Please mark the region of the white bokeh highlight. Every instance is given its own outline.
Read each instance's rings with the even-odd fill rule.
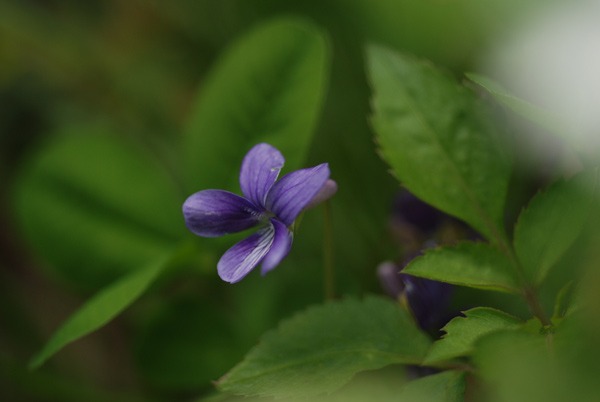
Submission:
[[[499,81],[517,96],[549,110],[555,117],[559,119],[569,141],[575,148],[588,154],[595,154],[596,158],[600,152],[600,0],[565,2],[560,6],[536,14],[510,35],[505,32],[504,36],[483,63],[484,73]]]

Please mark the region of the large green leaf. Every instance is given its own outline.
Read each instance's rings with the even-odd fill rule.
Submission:
[[[457,317],[452,320],[441,329],[447,333],[442,338],[433,344],[424,361],[424,364],[431,364],[467,355],[473,350],[475,342],[483,336],[492,332],[503,329],[513,329],[523,322],[515,317],[496,309],[483,307],[477,307],[464,312],[465,317]]]
[[[280,149],[286,158],[288,167],[297,168],[305,159],[316,122],[322,107],[329,68],[329,53],[325,38],[317,28],[308,23],[290,19],[278,19],[260,26],[245,35],[224,53],[200,89],[199,97],[184,139],[187,175],[191,191],[206,188],[221,188],[237,190],[238,169],[246,152],[258,142],[268,142]]]
[[[465,373],[457,371],[447,371],[437,374],[428,376],[412,381],[406,385],[399,399],[400,401],[413,402],[463,402],[464,398],[466,385],[465,380]]]
[[[600,372],[599,360],[600,350],[598,341],[597,320],[585,314],[579,316],[575,314],[560,322],[553,330],[543,334],[521,330],[505,330],[492,333],[478,340],[472,359],[477,368],[478,375],[488,384],[488,393],[492,398],[487,400],[502,402],[527,402],[534,401],[557,402],[574,400],[579,401],[596,401],[598,397],[598,376]]]
[[[374,113],[371,121],[376,132],[382,155],[398,179],[418,197],[446,212],[464,220],[490,239],[503,240],[503,210],[510,172],[510,165],[499,144],[498,135],[494,130],[493,119],[470,91],[456,83],[454,79],[428,64],[380,47],[370,47],[368,51],[369,73],[374,92],[372,101]]]
[[[138,298],[155,280],[167,264],[167,259],[163,258],[143,268],[131,273],[102,290],[90,299],[65,322],[54,334],[39,353],[31,360],[30,367],[35,368],[39,367],[49,358],[65,346],[74,341],[92,332],[106,324],[120,313]]]
[[[405,379],[405,369],[396,365],[382,369],[363,372],[358,374],[349,382],[339,390],[329,394],[309,398],[313,402],[363,402],[367,401],[390,402],[398,402],[398,395],[402,392]],[[306,397],[296,399],[286,399],[286,401],[296,401],[294,402],[306,401]]]
[[[536,195],[525,210],[521,214],[515,228],[514,241],[514,246],[527,278],[535,284],[539,284],[546,276],[550,269],[574,242],[581,233],[592,206],[591,181],[589,175],[581,175],[568,181],[561,181],[556,183],[544,192]]]
[[[158,257],[170,249],[185,232],[181,212],[181,198],[169,177],[151,158],[139,149],[105,133],[105,129],[86,127],[77,128],[81,133],[58,137],[42,149],[30,160],[16,183],[14,206],[18,223],[30,244],[56,273],[82,288],[97,289],[126,273]]]
[[[259,395],[279,397],[302,397],[331,392],[339,388],[351,379],[358,372],[380,368],[395,363],[419,363],[426,352],[430,342],[399,306],[391,301],[370,297],[362,301],[348,299],[314,307],[283,322],[277,329],[266,334],[255,348],[249,352],[245,359],[219,381],[218,386],[223,390],[237,394],[253,396]]]
[[[519,288],[514,269],[507,257],[490,245],[482,243],[469,243],[465,242],[453,247],[445,247],[429,250],[422,256],[415,259],[402,271],[408,274],[425,278],[469,287],[517,293]]]
[[[520,330],[501,330],[487,335],[478,340],[472,358],[477,368],[478,375],[486,382],[491,400],[501,402],[519,402],[542,401],[556,402],[568,400],[594,400],[594,398],[588,399],[572,398],[579,393],[576,389],[569,389],[565,387],[568,368],[561,367],[560,357],[553,344],[552,336],[548,337]]]

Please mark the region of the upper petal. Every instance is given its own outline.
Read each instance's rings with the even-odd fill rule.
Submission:
[[[274,228],[274,239],[269,251],[262,262],[261,270],[261,274],[264,275],[268,272],[276,267],[287,255],[291,249],[293,238],[293,233],[288,229],[286,225],[275,219],[270,220]]]
[[[281,153],[271,145],[264,143],[260,143],[253,147],[246,155],[242,163],[240,174],[240,184],[243,194],[250,200],[259,206],[264,206],[266,195],[276,181],[280,171],[284,164],[285,160]]]
[[[287,226],[291,225],[298,215],[310,202],[323,187],[329,176],[330,172],[327,162],[314,167],[295,171],[286,175],[273,186],[267,196],[266,203],[266,208],[272,212]]]
[[[258,223],[263,213],[254,205],[244,198],[232,193],[221,190],[204,190],[194,194],[187,198],[183,205],[183,212],[186,225],[191,231],[197,235],[205,237],[215,237],[244,230],[254,226]]]
[[[257,266],[269,251],[273,242],[275,229],[272,225],[268,225],[249,237],[239,242],[225,252],[217,264],[218,274],[225,281],[233,283],[237,282],[244,278],[253,268]]]

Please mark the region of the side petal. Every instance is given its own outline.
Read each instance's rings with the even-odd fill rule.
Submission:
[[[221,190],[204,190],[194,194],[187,198],[183,205],[183,213],[186,225],[195,235],[206,237],[216,237],[231,233],[235,233],[252,227],[258,224],[262,216],[263,212],[246,199],[235,194]]]
[[[274,239],[274,226],[268,225],[249,237],[239,242],[225,252],[217,264],[218,274],[224,281],[232,283],[238,282],[246,276],[253,268],[257,266],[269,251]]]
[[[254,146],[246,155],[243,160],[240,172],[240,186],[244,195],[258,206],[264,206],[266,196],[278,177],[280,171],[284,164],[285,160],[281,153],[275,148],[265,143],[261,143]]]
[[[332,197],[337,192],[338,188],[337,184],[333,179],[328,179],[316,195],[310,200],[309,204],[306,205],[304,209],[309,209],[314,207],[318,205]]]
[[[270,219],[271,222],[274,228],[274,237],[273,242],[269,251],[262,262],[261,270],[261,274],[264,275],[276,267],[287,255],[291,249],[293,238],[293,233],[282,223],[275,219]]]
[[[286,175],[273,186],[267,196],[266,203],[266,208],[277,216],[286,226],[290,226],[299,214],[311,201],[319,192],[323,187],[330,175],[328,164],[324,163],[314,167],[295,171]]]

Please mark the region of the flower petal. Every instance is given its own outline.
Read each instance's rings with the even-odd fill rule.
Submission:
[[[194,194],[187,198],[183,205],[183,213],[186,225],[192,232],[199,236],[208,237],[216,237],[231,233],[238,232],[255,226],[261,219],[263,212],[258,209],[250,202],[244,198],[235,194],[221,190],[204,190]]]
[[[246,155],[243,160],[240,172],[240,185],[244,195],[258,206],[264,206],[266,196],[278,177],[280,171],[284,164],[285,160],[281,153],[275,148],[264,142],[253,147]]]
[[[261,270],[261,274],[264,275],[276,267],[287,255],[291,249],[293,238],[293,233],[281,222],[275,219],[270,219],[271,222],[274,228],[274,237],[273,242],[269,251],[262,262]]]
[[[274,239],[274,229],[273,225],[268,225],[249,237],[239,242],[225,252],[217,264],[218,274],[225,281],[232,283],[238,282],[246,276],[253,268],[257,266],[269,251]]]
[[[306,205],[304,209],[312,208],[325,201],[332,197],[337,192],[338,188],[337,184],[333,179],[328,179],[319,191],[310,201],[308,205]]]
[[[298,215],[320,191],[329,177],[330,172],[327,162],[314,167],[295,171],[286,175],[273,186],[267,195],[266,204],[266,208],[273,213],[287,226],[291,225]]]

